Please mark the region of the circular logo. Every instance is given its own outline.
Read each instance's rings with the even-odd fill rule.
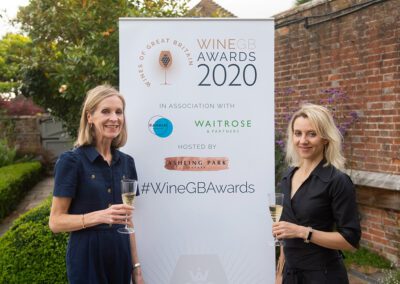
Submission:
[[[161,138],[165,138],[171,135],[171,134],[173,130],[173,126],[172,122],[168,119],[161,116],[154,116],[149,120],[148,125],[149,131],[153,134]]]

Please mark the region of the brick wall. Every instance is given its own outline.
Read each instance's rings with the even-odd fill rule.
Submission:
[[[384,256],[394,263],[398,265],[400,241],[399,237],[400,225],[400,212],[395,210],[386,210],[363,205],[359,205],[359,211],[361,216],[362,236],[361,245],[377,252]]]
[[[348,161],[348,167],[361,173],[377,173],[395,180],[395,188],[382,187],[381,190],[398,197],[400,184],[400,0],[373,1],[365,0],[320,0],[300,6],[276,16],[275,49],[275,90],[276,124],[278,132],[286,129],[289,115],[303,102],[313,102],[329,106],[334,100],[340,104],[339,119],[345,122],[352,118],[350,112],[354,111],[358,119],[345,126],[345,154]],[[389,220],[387,216],[395,216],[392,221],[399,226],[400,201],[396,206],[374,208],[373,204],[360,206],[363,216],[363,243],[391,260],[399,266],[399,242],[391,244],[391,237],[399,238],[399,230],[390,235],[382,234],[382,230],[377,230],[375,220]]]
[[[8,122],[6,127],[11,128],[12,133],[9,138],[16,147],[17,145],[18,152],[22,154],[28,153],[33,154],[37,154],[41,153],[42,149],[41,140],[41,136],[39,122],[40,117],[34,116],[15,116],[11,117],[8,117],[7,120],[12,120],[12,126]],[[1,128],[5,127],[5,124],[0,122]]]
[[[276,106],[278,127],[282,128],[287,125],[283,115],[287,110],[287,92],[292,92],[295,96],[290,97],[289,103],[296,105],[303,100],[318,102],[321,92],[334,88],[346,93],[348,99],[345,103],[348,109],[356,111],[360,118],[356,124],[348,130],[345,140],[346,144],[352,144],[352,155],[347,156],[353,166],[360,170],[400,174],[400,168],[400,15],[400,0],[390,0],[374,5],[348,15],[305,28],[303,21],[276,29],[275,40],[275,62]],[[277,19],[278,24],[291,19],[314,15],[323,15],[341,8],[347,7],[360,1],[337,0],[323,2],[303,11],[296,10]]]

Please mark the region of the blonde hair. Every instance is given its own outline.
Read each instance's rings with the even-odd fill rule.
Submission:
[[[293,144],[293,129],[295,120],[300,117],[307,118],[311,123],[320,137],[328,141],[324,149],[324,157],[326,162],[323,166],[332,165],[339,169],[344,169],[345,159],[342,153],[342,142],[343,138],[340,132],[334,122],[332,115],[328,109],[322,106],[311,104],[305,104],[293,115],[289,123],[287,131],[287,139],[286,160],[288,165],[297,167],[302,164],[302,160],[297,153]]]
[[[117,96],[121,100],[123,104],[123,108],[124,118],[125,118],[125,101],[122,95],[113,87],[109,85],[100,85],[88,91],[83,105],[81,114],[79,130],[78,131],[78,137],[73,146],[94,145],[95,143],[95,139],[94,130],[90,127],[87,116],[88,113],[93,114],[95,111],[99,103],[105,99],[113,96]],[[112,143],[112,147],[118,148],[124,146],[127,140],[126,120],[125,119],[120,133],[117,137],[113,139]]]

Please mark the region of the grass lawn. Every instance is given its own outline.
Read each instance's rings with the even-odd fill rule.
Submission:
[[[347,268],[350,268],[373,277],[380,281],[377,283],[392,284],[400,284],[400,269],[394,269],[390,261],[375,253],[370,251],[365,248],[361,248],[354,252],[344,252],[345,257],[344,262]]]

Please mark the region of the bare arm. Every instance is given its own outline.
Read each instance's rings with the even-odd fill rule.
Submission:
[[[316,230],[314,228],[310,242],[326,248],[332,249],[345,250],[356,250],[353,246],[345,240],[341,234],[337,232],[327,232]],[[278,239],[284,239],[297,238],[306,239],[308,235],[309,229],[306,227],[283,221],[281,221],[273,224],[273,234],[277,235]]]
[[[92,212],[85,214],[69,214],[68,212],[72,199],[67,197],[53,197],[49,221],[49,227],[54,233],[75,231],[100,224],[126,224],[132,215],[133,207],[127,205],[119,204],[113,205],[106,209]]]
[[[133,267],[134,265],[139,263],[139,260],[136,247],[136,241],[135,234],[130,234],[130,243],[132,259],[132,263]],[[132,276],[135,284],[140,284],[144,283],[143,280],[141,266],[137,266],[139,267],[134,267],[133,274]]]

